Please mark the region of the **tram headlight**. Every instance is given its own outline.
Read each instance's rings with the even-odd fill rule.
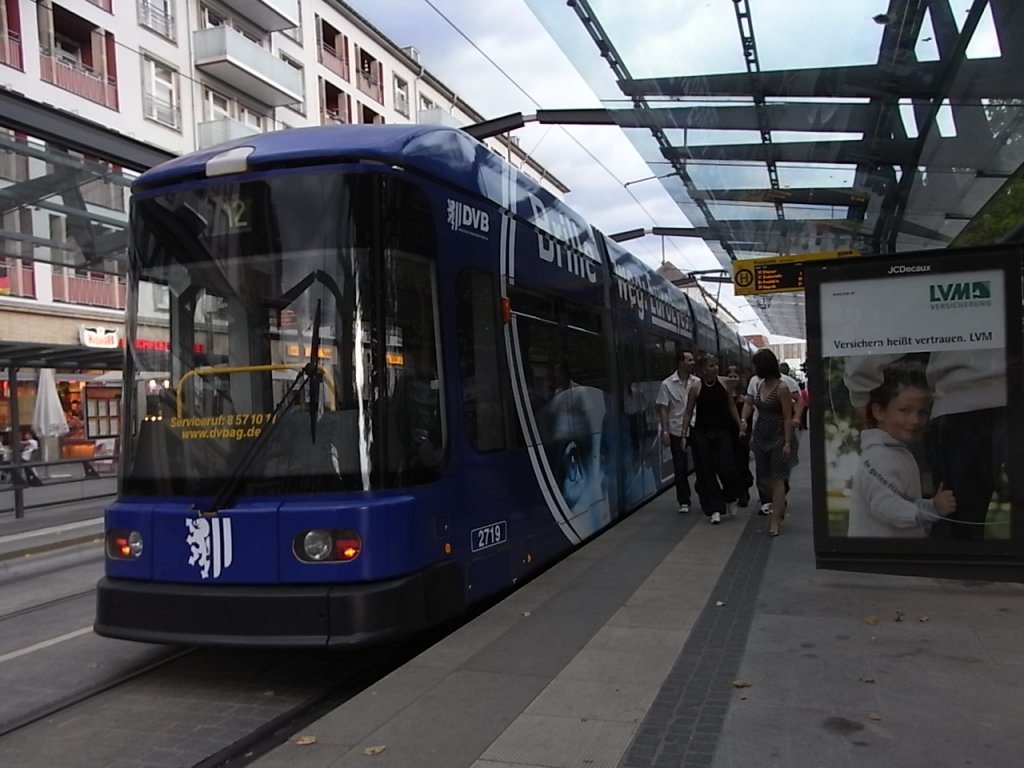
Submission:
[[[295,538],[292,546],[295,556],[301,561],[309,563],[316,562],[348,562],[357,558],[363,549],[362,539],[355,531],[348,529],[311,529],[300,532]]]
[[[143,537],[140,531],[120,529],[108,531],[106,535],[106,548],[108,557],[115,559],[137,559],[142,555],[144,547]]]
[[[302,539],[302,551],[306,557],[302,558],[318,562],[330,559],[333,551],[333,541],[330,532],[325,530],[316,529],[306,532]]]
[[[137,558],[140,557],[143,551],[143,539],[141,533],[137,531],[131,531],[128,536],[127,543],[130,556]]]

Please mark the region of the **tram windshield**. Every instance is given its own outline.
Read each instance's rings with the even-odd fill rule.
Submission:
[[[133,200],[132,265],[126,332],[131,353],[126,377],[123,493],[135,495],[214,495],[220,504],[235,496],[386,488],[426,482],[438,477],[445,457],[435,275],[436,240],[428,201],[422,191],[398,175],[301,170],[241,182],[217,180]],[[139,351],[138,339],[159,340],[149,351]]]

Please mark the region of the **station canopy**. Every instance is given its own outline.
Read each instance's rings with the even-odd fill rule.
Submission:
[[[1024,99],[1024,4],[1016,0],[741,0],[701,3],[624,3],[619,0],[525,0],[601,101],[604,108],[549,114],[550,122],[613,123],[620,126],[692,225],[692,236],[702,237],[730,274],[733,261],[855,249],[863,255],[1017,241],[1024,236],[1022,109]],[[805,339],[803,294],[777,293],[748,298],[770,332]]]

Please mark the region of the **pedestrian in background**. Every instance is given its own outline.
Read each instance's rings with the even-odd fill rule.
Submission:
[[[695,416],[690,438],[690,446],[693,452],[696,479],[695,488],[704,514],[711,524],[719,524],[724,516],[732,517],[735,513],[740,481],[736,465],[735,441],[740,424],[734,400],[719,377],[718,359],[714,354],[702,353],[697,358],[697,369],[700,382],[695,399]]]
[[[747,432],[747,425],[755,410],[757,414],[751,437],[751,448],[754,455],[758,486],[770,489],[772,497],[768,534],[773,537],[778,536],[786,513],[786,484],[792,467],[797,460],[793,448],[793,397],[786,383],[782,380],[777,359],[769,349],[761,349],[754,355],[752,360],[758,384],[753,398],[746,403],[740,423],[741,432]]]
[[[738,423],[735,438],[735,462],[739,485],[739,493],[737,501],[737,505],[742,508],[747,507],[750,501],[750,490],[754,483],[754,478],[750,466],[750,456],[749,433],[740,433]],[[738,366],[729,365],[723,383],[733,399],[737,414],[741,414],[746,400],[746,379]]]
[[[22,427],[21,431],[20,450],[20,457],[23,462],[29,462],[35,460],[39,445],[38,437],[31,428],[26,427]],[[24,477],[28,485],[37,486],[43,485],[41,481],[32,467],[23,467]]]
[[[700,384],[699,379],[691,373],[694,362],[694,355],[690,349],[678,349],[676,355],[676,370],[662,382],[656,401],[656,405],[662,429],[661,436],[662,443],[670,447],[674,467],[676,495],[679,513],[689,513],[691,495],[688,477],[687,439],[692,418],[695,397]]]
[[[779,378],[786,386],[791,396],[792,401],[793,423],[794,430],[798,430],[802,409],[799,396],[799,386],[796,380],[789,376],[789,366],[785,363],[778,363]],[[769,488],[758,485],[758,493],[761,506],[758,514],[766,516],[771,515],[772,509],[772,494]],[[755,375],[750,378],[747,389],[747,400],[752,400],[755,396],[761,381],[755,370]],[[798,456],[798,442],[795,438],[793,445],[794,456]],[[785,492],[789,491],[788,478],[785,482]]]

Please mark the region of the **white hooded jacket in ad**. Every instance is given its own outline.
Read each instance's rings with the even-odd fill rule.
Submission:
[[[920,470],[914,456],[906,445],[878,428],[861,431],[860,462],[852,484],[848,528],[848,537],[926,537],[934,520],[939,519],[931,500],[922,499]]]

